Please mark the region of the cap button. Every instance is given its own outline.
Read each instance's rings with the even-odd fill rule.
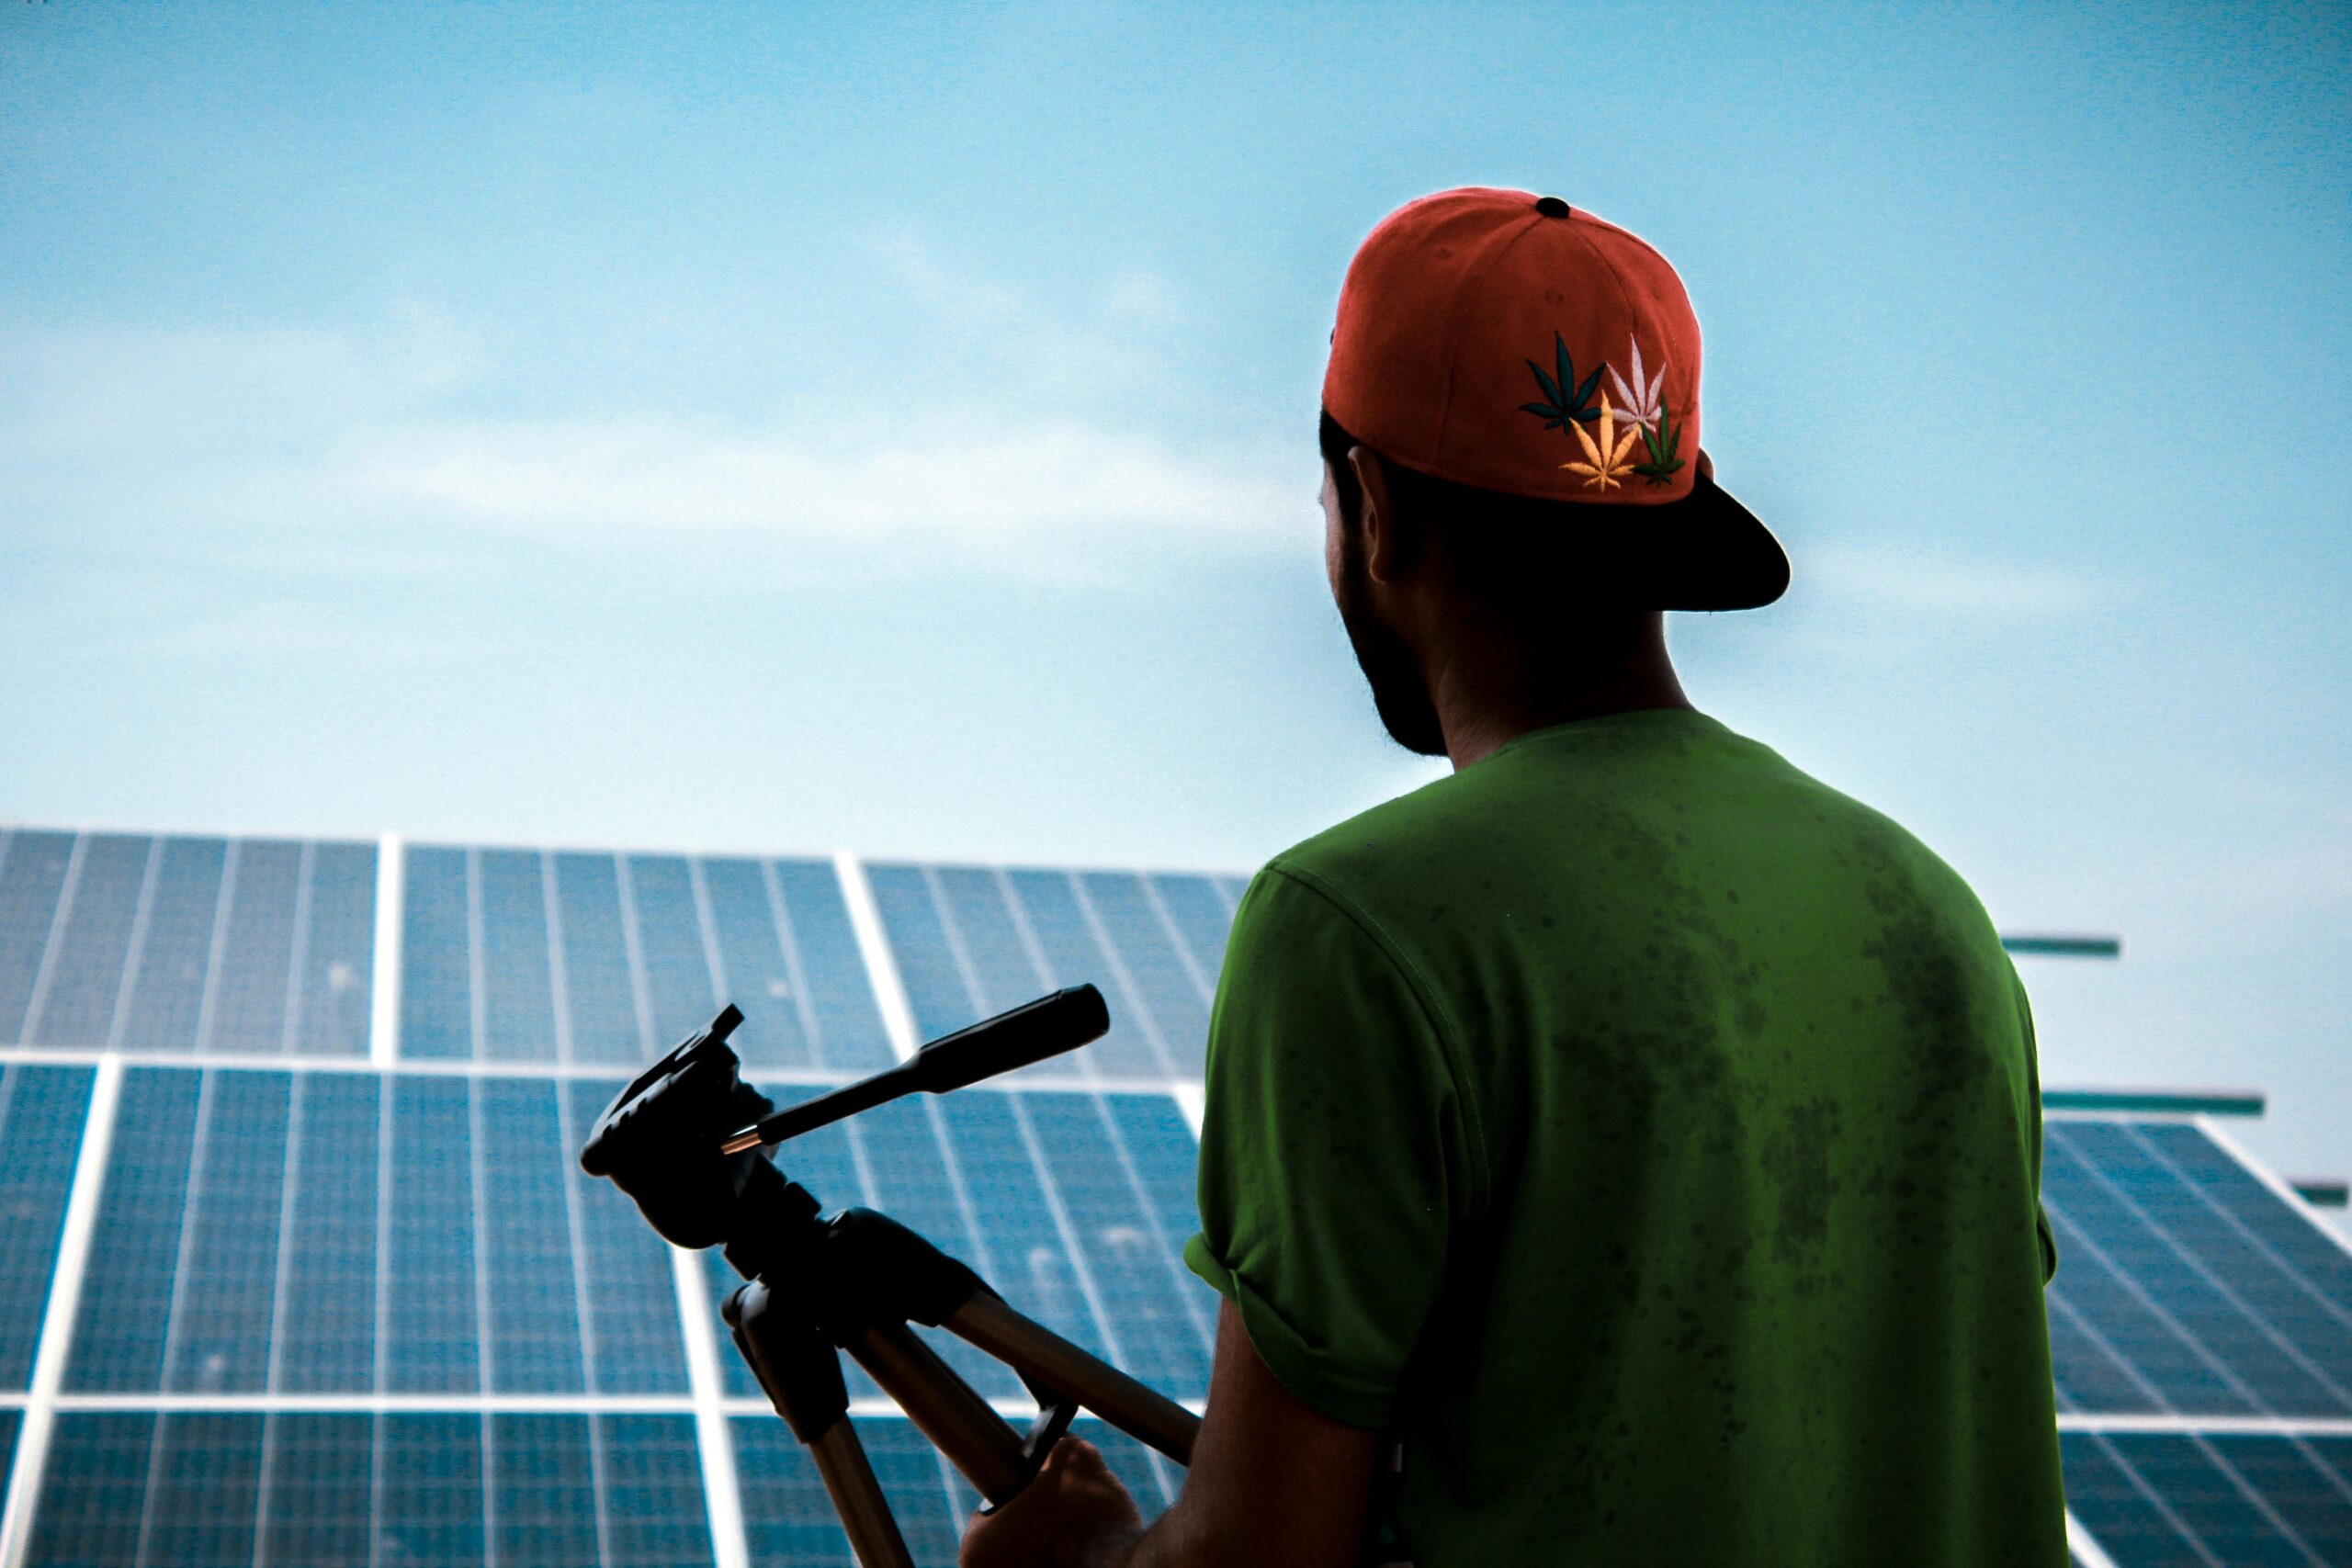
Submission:
[[[1566,202],[1555,197],[1546,196],[1538,198],[1534,205],[1539,213],[1549,218],[1563,219],[1569,217],[1571,209]]]

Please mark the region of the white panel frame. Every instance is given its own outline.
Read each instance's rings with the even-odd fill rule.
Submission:
[[[750,1556],[714,1324],[717,1314],[707,1289],[702,1257],[698,1251],[673,1247],[670,1250],[678,1310],[686,1346],[686,1361],[692,1393],[689,1408],[695,1418],[715,1568],[750,1568]]]
[[[2085,1568],[2118,1568],[2117,1564],[2069,1509],[2064,1520],[2067,1543],[2073,1557]]]
[[[396,835],[386,834],[378,840],[373,961],[371,968],[370,1021],[368,1062],[380,1069],[399,1061],[404,922],[404,842]]]
[[[921,1043],[906,990],[864,866],[856,856],[846,850],[836,852],[831,859],[860,954],[893,1053],[902,1061],[911,1057]]]
[[[2347,1254],[2352,1254],[2352,1237],[2337,1228],[2283,1179],[2249,1155],[2222,1131],[2212,1118],[2199,1115],[2192,1120],[2212,1141],[2291,1209],[2310,1222],[2318,1232]]]
[[[124,1070],[123,1058],[110,1052],[98,1057],[62,1224],[58,1259],[43,1316],[5,1505],[0,1505],[0,1566],[22,1568],[28,1556],[32,1523],[76,1317],[91,1241],[98,1215]]]

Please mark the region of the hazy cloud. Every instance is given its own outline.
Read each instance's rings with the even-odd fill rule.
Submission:
[[[1312,508],[1305,468],[1234,452],[1182,452],[1147,427],[1031,390],[979,398],[912,433],[902,420],[732,419],[654,412],[567,420],[455,415],[447,406],[486,369],[477,341],[445,321],[414,311],[368,331],[269,328],[21,333],[0,338],[0,475],[13,479],[25,525],[59,538],[93,526],[117,538],[168,533],[175,545],[222,533],[316,538],[322,527],[388,540],[424,524],[594,547],[639,535],[645,544],[696,529],[814,545],[871,570],[928,557],[912,544],[945,544],[983,563],[1004,543],[1052,536],[1081,557],[1134,561],[1157,547],[1221,550],[1297,537]],[[910,291],[981,300],[1034,349],[1025,358],[1074,375],[1115,356],[1106,321],[1151,318],[1167,307],[1159,286],[1145,278],[1116,279],[1088,324],[1063,329],[1026,304],[902,249]],[[1006,550],[1001,565],[1024,571],[1035,552]]]
[[[2053,567],[2010,563],[1944,553],[1904,550],[1892,547],[1819,547],[1806,552],[1802,570],[1808,579],[1835,592],[1904,609],[2037,616],[2070,615],[2089,609],[2100,596],[2095,585],[2077,574]]]
[[[745,432],[671,420],[619,422],[416,423],[355,436],[348,454],[353,485],[377,496],[404,497],[485,525],[542,530],[633,528],[764,530],[888,543],[922,535],[952,535],[983,541],[1043,531],[1090,530],[1107,525],[1183,529],[1243,542],[1266,536],[1306,505],[1303,481],[1282,486],[1228,465],[1181,457],[1151,437],[1061,420],[909,440],[895,432],[865,439],[775,429]]]

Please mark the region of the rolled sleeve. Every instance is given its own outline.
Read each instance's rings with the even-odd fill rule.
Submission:
[[[1200,1170],[1201,1232],[1185,1248],[1186,1264],[1235,1304],[1260,1356],[1283,1385],[1312,1408],[1349,1425],[1377,1428],[1391,1420],[1474,1192],[1461,1102],[1435,1013],[1376,926],[1340,897],[1277,862],[1254,881],[1237,915],[1212,1020]]]

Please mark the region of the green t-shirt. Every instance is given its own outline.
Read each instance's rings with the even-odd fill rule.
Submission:
[[[1985,915],[1962,879],[1900,828],[1702,715],[1652,709],[1523,735],[1474,766],[1358,817],[1275,858],[1251,884],[1234,923],[1212,1021],[1193,1269],[1235,1303],[1271,1371],[1312,1408],[1401,1441],[1389,1519],[1418,1568],[1513,1564],[2064,1564],[2064,1513],[2043,1289],[2056,1258],[2039,1205],[2038,1075],[2026,998]]]

